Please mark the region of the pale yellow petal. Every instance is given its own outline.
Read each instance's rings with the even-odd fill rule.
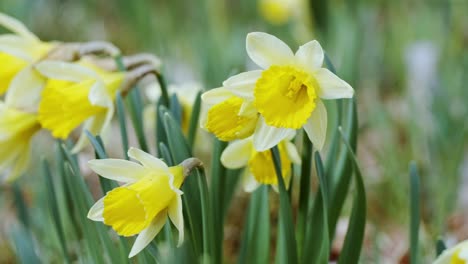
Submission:
[[[14,33],[26,39],[28,39],[34,41],[39,41],[39,40],[32,32],[27,29],[23,23],[16,19],[3,13],[0,13],[0,25]]]
[[[341,79],[337,76],[327,69],[323,68],[317,70],[314,74],[319,87],[319,97],[323,99],[333,99],[348,98],[352,98],[354,94],[354,90],[348,83]]]
[[[90,209],[87,215],[88,218],[94,221],[96,221],[103,222],[104,220],[103,216],[104,206],[104,197],[103,197],[97,201]]]
[[[248,99],[253,99],[254,95],[254,90],[255,84],[258,79],[262,75],[262,70],[255,70],[241,73],[233,76],[229,78],[223,82],[223,86],[234,94],[240,97]]]
[[[247,53],[252,60],[259,66],[264,69],[268,68],[272,65],[280,65],[289,64],[294,61],[294,55],[290,48],[282,41],[276,37],[272,35],[266,33],[260,32],[252,32],[247,35],[246,44]]]
[[[256,128],[254,134],[253,138],[253,142],[254,146],[257,151],[265,151],[273,147],[286,138],[290,137],[291,135],[295,133],[295,129],[279,128],[267,125],[262,116],[258,120]]]
[[[117,159],[97,159],[88,161],[90,168],[95,172],[101,176],[109,179],[122,182],[127,183],[135,182],[144,177],[147,171],[144,167],[137,163],[125,160]]]
[[[150,154],[143,151],[139,149],[132,147],[128,150],[128,156],[138,161],[145,167],[149,169],[157,170],[165,172],[169,172],[169,168],[168,167],[162,160],[155,157]]]
[[[40,75],[36,71],[30,67],[25,68],[16,75],[11,82],[11,83],[5,97],[5,103],[10,107],[23,110],[30,112],[36,112],[41,98],[41,93],[44,87],[45,83],[45,79]]]
[[[222,154],[220,159],[222,164],[227,168],[233,169],[237,169],[246,166],[250,157],[253,147],[251,138],[235,141],[229,144],[224,150]]]
[[[179,233],[178,242],[177,247],[181,246],[184,240],[184,222],[183,215],[182,200],[180,195],[176,195],[176,196],[172,202],[169,206],[168,211],[168,215],[171,221],[177,229]]]
[[[79,64],[66,62],[54,61],[49,61],[45,60],[47,61],[42,61],[36,64],[35,67],[40,73],[46,77],[51,79],[64,80],[74,82],[78,82],[89,79],[99,79],[98,74],[94,71],[90,69]]]
[[[325,106],[321,100],[316,100],[316,108],[315,108],[306,124],[304,125],[304,129],[312,143],[313,143],[314,147],[320,151],[323,147],[326,139],[327,125],[327,112]]]
[[[128,257],[131,258],[143,250],[156,236],[160,231],[166,222],[167,214],[166,210],[164,210],[164,211],[158,214],[147,228],[142,231],[137,237],[133,245]]]
[[[299,47],[299,48],[295,55],[298,64],[304,68],[308,70],[308,72],[312,72],[318,69],[322,66],[324,59],[324,53],[321,46],[318,41],[314,40]]]

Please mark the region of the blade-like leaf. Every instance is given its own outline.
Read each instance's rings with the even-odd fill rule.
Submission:
[[[365,189],[362,176],[356,157],[348,140],[340,128],[341,135],[344,143],[345,143],[349,153],[352,157],[353,161],[353,167],[356,185],[356,191],[354,194],[352,212],[349,221],[348,228],[344,243],[338,262],[338,264],[358,263],[362,247],[366,222],[366,198]]]
[[[419,197],[420,193],[419,184],[420,186],[419,179],[419,175],[417,169],[416,163],[411,161],[409,171],[410,169],[410,231],[410,255],[411,263],[418,263],[418,256],[419,228],[420,216]]]

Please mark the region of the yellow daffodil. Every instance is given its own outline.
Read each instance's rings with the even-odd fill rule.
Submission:
[[[444,250],[441,255],[437,258],[433,264],[464,264],[468,263],[468,240],[466,240],[462,242],[451,248]]]
[[[286,44],[276,37],[265,33],[255,32],[247,34],[246,45],[247,53],[252,60],[263,69],[246,72],[233,76],[224,82],[223,86],[235,95],[248,101],[252,101],[260,116],[253,139],[255,148],[259,151],[263,151],[272,147],[289,135],[289,131],[304,128],[309,138],[319,150],[323,147],[326,135],[327,119],[326,108],[320,99],[327,99],[350,98],[355,93],[351,86],[339,78],[326,68],[322,68],[324,53],[318,41],[311,41],[300,47],[295,54]]]
[[[15,76],[24,69],[45,56],[48,53],[58,44],[56,43],[50,43],[42,42],[21,23],[15,19],[0,12],[0,25],[12,32],[14,34],[6,34],[0,35],[0,60],[3,66],[0,69],[0,95],[6,92],[10,84]]]
[[[267,21],[273,24],[278,25],[284,24],[288,22],[293,14],[293,13],[297,11],[299,2],[298,0],[259,0],[258,5],[260,13]]]
[[[184,237],[184,224],[181,197],[182,193],[180,189],[185,177],[194,166],[200,166],[201,162],[195,165],[191,162],[196,159],[189,159],[174,167],[169,167],[163,162],[147,153],[132,147],[128,152],[129,157],[141,163],[117,159],[89,160],[89,165],[93,171],[105,178],[125,183],[126,184],[110,191],[93,205],[88,214],[88,218],[95,221],[100,221],[111,227],[121,236],[131,236],[139,234],[128,257],[133,257],[148,245],[159,232],[165,223],[168,216],[179,232],[178,246],[182,244]]]
[[[78,64],[52,61],[44,61],[37,64],[35,67],[42,75],[48,78],[42,93],[42,97],[39,107],[39,121],[43,127],[51,131],[53,136],[57,138],[66,139],[72,131],[83,123],[83,129],[89,130],[93,134],[99,134],[106,129],[112,118],[114,113],[114,106],[113,102],[117,91],[121,86],[124,80],[125,74],[121,72],[108,72],[93,65],[82,61]],[[83,148],[86,142],[86,137],[83,132],[72,152],[76,152]]]
[[[229,144],[223,152],[221,156],[221,161],[224,166],[231,169],[236,169],[244,167],[247,167],[244,172],[242,181],[245,190],[248,192],[254,191],[260,184],[270,184],[276,188],[278,183],[270,150],[259,152],[254,149],[252,136],[246,139],[234,141]],[[282,141],[278,145],[281,161],[282,174],[287,188],[289,185],[291,174],[291,163],[300,164],[301,160],[297,150],[294,144],[290,142],[291,137]]]
[[[242,139],[251,136],[255,129],[257,123],[258,117],[257,111],[253,105],[253,101],[238,96],[225,88],[218,88],[205,92],[202,96],[202,101],[203,103],[201,112],[200,123],[201,127],[215,135],[219,139],[223,141],[229,141],[237,139]]]
[[[12,181],[22,174],[28,167],[30,160],[30,143],[33,136],[36,132],[40,130],[40,126],[37,120],[37,115],[12,108],[1,102],[0,105],[0,170],[3,174],[3,180],[8,181]]]

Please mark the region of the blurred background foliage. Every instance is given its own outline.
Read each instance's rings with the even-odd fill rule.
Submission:
[[[294,48],[312,39],[318,39],[333,62],[339,75],[356,89],[359,116],[358,153],[368,195],[368,226],[364,256],[377,262],[405,261],[408,249],[409,193],[408,165],[410,160],[416,160],[420,169],[422,198],[422,228],[421,239],[425,254],[432,257],[434,241],[441,235],[450,242],[468,238],[468,126],[468,2],[463,0],[402,1],[289,0],[287,8],[280,12],[262,1],[244,0],[159,0],[117,1],[25,0],[1,0],[0,10],[21,20],[43,40],[80,41],[104,39],[114,42],[126,55],[143,51],[155,54],[164,61],[163,71],[169,83],[199,82],[205,90],[217,87],[229,76],[253,67],[245,51],[245,35],[252,31],[264,31],[277,36]],[[19,191],[16,187],[2,186],[0,196],[0,262],[15,262],[9,239],[21,239],[20,230],[11,235],[12,230],[15,193]],[[20,181],[26,204],[33,204],[34,214],[30,225],[44,226],[35,221],[50,221],[45,205],[44,178],[34,177],[41,165],[38,157],[35,165]],[[244,220],[242,200],[239,207],[231,209],[227,226],[225,254],[235,256],[239,237],[228,235]],[[40,241],[45,249],[53,238],[44,230]],[[35,152],[50,148],[50,143],[39,141]]]

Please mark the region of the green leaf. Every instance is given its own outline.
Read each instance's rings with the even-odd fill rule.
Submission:
[[[195,143],[196,135],[197,132],[199,127],[199,118],[201,106],[201,96],[202,92],[198,92],[196,99],[194,103],[190,117],[189,129],[188,134],[188,142],[191,148],[193,148]]]
[[[328,183],[325,176],[322,161],[319,153],[316,151],[314,155],[315,159],[315,164],[317,175],[319,179],[319,187],[312,209],[309,213],[303,248],[301,263],[328,263],[329,257],[329,249],[330,239],[328,231],[328,206],[329,202]]]
[[[436,242],[436,255],[437,257],[441,255],[443,252],[443,251],[447,249],[447,248],[443,240],[442,239],[438,239]]]
[[[144,131],[143,120],[143,104],[141,96],[139,90],[136,85],[129,93],[127,98],[127,102],[129,107],[130,117],[132,121],[135,132],[141,149],[144,151],[149,153],[149,149]]]
[[[116,100],[117,116],[118,116],[121,138],[123,152],[125,159],[129,160],[128,153],[127,153],[129,148],[128,135],[126,121],[125,114],[125,110],[123,100],[121,95],[119,91],[116,96]]]
[[[269,191],[269,187],[265,185],[261,185],[252,195],[249,204],[248,211],[246,215],[246,220],[244,225],[242,238],[239,255],[237,262],[238,264],[251,263],[265,264],[270,263],[269,259],[270,253],[269,244],[270,246],[270,232]]]
[[[419,250],[418,246],[419,236],[420,211],[419,201],[420,193],[420,187],[419,176],[416,163],[411,161],[409,170],[410,170],[410,215],[410,255],[411,263],[418,263]]]
[[[66,263],[70,263],[70,261],[67,250],[67,241],[65,237],[64,230],[63,226],[61,221],[60,214],[56,198],[56,195],[54,183],[53,184],[50,168],[48,162],[43,158],[41,163],[42,167],[42,170],[45,177],[45,181],[47,192],[48,203],[49,209],[54,226],[57,232],[63,256]]]
[[[356,185],[356,191],[354,194],[352,210],[344,243],[338,262],[338,264],[358,263],[363,242],[366,222],[366,197],[362,174],[361,174],[356,157],[348,140],[340,129],[343,142],[345,143],[349,153],[353,159],[353,167]]]
[[[336,226],[342,209],[347,196],[352,177],[353,167],[353,162],[352,157],[347,150],[345,145],[343,142],[340,146],[340,150],[337,157],[327,157],[334,161],[333,172],[327,171],[327,177],[333,180],[330,205],[329,210],[329,219],[330,237],[333,238],[335,233]],[[348,104],[346,110],[347,115],[346,122],[344,129],[346,136],[350,141],[351,148],[355,153],[357,145],[357,126],[358,126],[356,105],[354,99],[352,100],[348,100]],[[337,128],[338,135],[341,135]]]
[[[215,236],[215,241],[217,241],[214,246],[213,259],[213,263],[222,263],[222,242],[224,237],[223,233],[224,227],[224,213],[225,211],[223,207],[225,183],[226,170],[221,163],[220,160],[221,155],[227,144],[226,142],[222,142],[214,138],[214,148],[212,157],[211,168],[211,201],[213,212],[213,228]]]
[[[312,163],[312,144],[310,140],[304,131],[302,139],[303,139],[301,171],[299,191],[299,208],[297,230],[298,245],[302,245],[304,240],[304,233],[306,228],[306,224],[307,214],[309,207],[310,194],[311,184],[310,179],[311,175]]]
[[[280,198],[280,208],[279,213],[280,223],[279,227],[281,236],[278,236],[278,243],[284,243],[284,247],[279,247],[277,250],[277,257],[276,261],[279,263],[293,263],[293,264],[298,262],[297,255],[297,249],[295,236],[294,231],[294,224],[292,218],[292,211],[289,197],[285,185],[283,178],[281,167],[281,163],[280,154],[276,145],[271,150],[273,161],[278,182],[278,186]]]
[[[36,254],[33,240],[31,234],[27,228],[20,224],[21,225],[16,225],[11,228],[9,235],[11,240],[12,240],[16,250],[16,254],[18,258],[18,263],[22,263],[26,264],[33,263],[33,264],[38,263],[42,263]]]

